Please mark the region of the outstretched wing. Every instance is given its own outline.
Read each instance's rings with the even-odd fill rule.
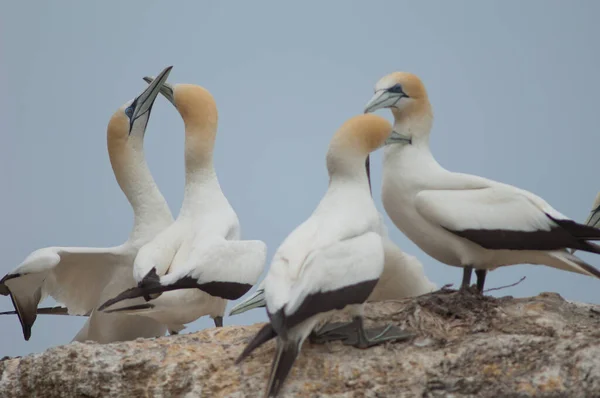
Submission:
[[[381,236],[373,232],[368,233],[341,241],[314,251],[308,255],[296,280],[292,280],[284,269],[287,265],[274,262],[265,281],[265,293],[268,311],[274,330],[279,334],[320,313],[342,309],[347,305],[364,303],[374,288],[383,270],[384,255]]]
[[[234,300],[244,295],[257,281],[264,268],[266,257],[266,245],[261,241],[232,241],[219,238],[207,242],[192,252],[188,261],[180,268],[174,270],[159,278],[154,270],[149,273],[137,287],[125,291],[116,297],[104,303],[98,310],[103,310],[123,300],[141,297],[146,297],[168,291],[192,288],[197,288],[211,295],[230,300]]]
[[[97,304],[104,287],[110,280],[115,267],[133,263],[133,255],[118,247],[114,248],[85,248],[51,247],[37,250],[29,255],[20,266],[0,280],[0,294],[10,296],[22,326],[25,340],[29,340],[31,333],[31,328],[37,316],[37,306],[42,299],[49,295],[67,308],[70,314],[83,315],[90,313]]]

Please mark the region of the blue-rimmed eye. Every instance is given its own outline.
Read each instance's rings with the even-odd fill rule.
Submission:
[[[125,114],[130,118],[132,117],[133,113],[133,107],[131,106],[125,109]]]
[[[400,84],[396,84],[387,90],[389,92],[399,94],[404,94],[404,92],[401,85]]]

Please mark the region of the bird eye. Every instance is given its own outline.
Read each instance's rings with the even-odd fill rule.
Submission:
[[[125,109],[125,114],[130,118],[132,117],[133,113],[133,107],[131,106]]]
[[[397,84],[388,89],[388,92],[400,94],[404,94],[402,87],[400,84]]]

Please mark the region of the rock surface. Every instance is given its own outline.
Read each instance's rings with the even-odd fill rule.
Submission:
[[[417,334],[413,340],[361,350],[335,343],[325,346],[306,343],[283,389],[282,397],[295,397],[600,397],[600,307],[567,302],[557,294],[547,293],[525,299],[483,297],[447,291],[441,291],[414,299],[367,305],[366,312],[370,323],[392,322]],[[264,389],[274,350],[274,341],[260,348],[241,366],[232,363],[261,325],[254,326],[203,330],[197,333],[106,345],[74,343],[50,349],[40,354],[0,361],[0,397],[260,397]]]

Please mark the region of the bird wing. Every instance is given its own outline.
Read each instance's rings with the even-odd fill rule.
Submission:
[[[64,247],[50,247],[37,250],[29,255],[21,265],[0,280],[0,295],[10,295],[23,329],[25,340],[30,339],[31,327],[35,321],[39,302],[48,295],[68,308],[69,314],[80,315],[88,314],[98,305],[98,301],[105,286],[110,280],[115,268],[132,264],[134,258],[132,253],[122,247],[104,248]]]
[[[264,242],[257,240],[227,240],[219,238],[203,247],[198,247],[193,250],[187,263],[177,270],[166,275],[161,278],[161,284],[175,286],[183,280],[190,279],[197,285],[196,287],[212,295],[229,300],[236,300],[248,292],[257,281],[265,267],[267,248]]]
[[[420,215],[430,222],[487,249],[528,250],[561,250],[567,248],[596,252],[596,248],[586,241],[600,239],[600,230],[577,223],[558,212],[540,198],[528,192],[503,184],[498,184],[478,189],[426,190],[419,193],[416,198],[416,208]]]
[[[290,279],[288,273],[280,272],[286,264],[273,263],[265,281],[265,293],[268,312],[274,329],[278,332],[288,329],[317,314],[343,308],[348,305],[365,302],[378,280],[383,268],[384,254],[380,235],[374,232],[366,233],[337,242],[309,253],[296,279]]]
[[[82,314],[81,315],[75,314],[69,314],[68,308],[60,306],[53,307],[47,307],[37,308],[37,315],[55,315],[78,316],[88,316],[92,313]],[[18,315],[17,311],[5,311],[0,313],[0,315]]]
[[[209,243],[206,239],[203,245],[194,249],[190,255],[190,259],[180,267],[161,277],[153,270],[144,278],[138,286],[127,290],[100,306],[98,310],[103,310],[123,300],[141,297],[146,297],[163,292],[182,289],[197,288],[211,295],[230,300],[238,299],[250,290],[257,281],[264,268],[266,257],[266,246],[264,242],[256,240],[226,240],[222,238],[214,238]]]
[[[423,265],[417,258],[402,251],[393,241],[388,238],[383,238],[383,244],[385,256],[384,269],[381,275],[380,279],[368,300],[370,302],[376,302],[390,300],[396,300],[428,293],[437,289],[436,285],[430,281],[425,273]]]

